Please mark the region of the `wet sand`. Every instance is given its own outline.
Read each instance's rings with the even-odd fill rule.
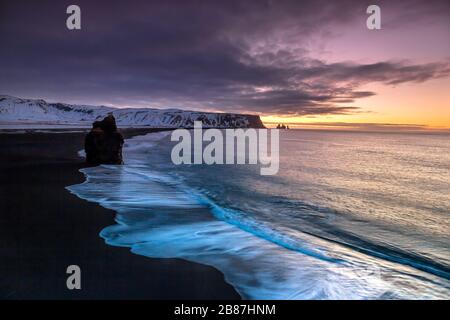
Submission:
[[[0,299],[239,299],[239,295],[224,279],[223,275],[214,268],[177,259],[151,259],[130,253],[128,248],[110,247],[97,234],[106,226],[113,224],[114,212],[78,198],[64,188],[69,185],[84,182],[84,177],[78,170],[84,166],[83,160],[76,155],[83,147],[84,133],[28,133],[22,134],[0,133]],[[82,273],[82,290],[68,290],[66,286],[66,267],[73,264],[79,265]],[[122,131],[126,137],[150,132],[150,129],[131,129]]]

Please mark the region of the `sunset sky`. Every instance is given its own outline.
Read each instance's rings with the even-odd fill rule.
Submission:
[[[262,115],[265,124],[300,123],[303,127],[450,129],[450,1],[187,1],[0,1],[0,93],[29,98],[41,98],[51,101],[119,106],[175,108],[215,111],[255,113]],[[82,14],[82,30],[71,31],[66,28],[66,7],[71,4],[79,4]],[[366,25],[366,7],[377,3],[381,8],[381,30],[367,30]]]

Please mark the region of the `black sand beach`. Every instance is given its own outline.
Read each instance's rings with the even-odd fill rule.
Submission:
[[[8,134],[0,133],[0,293],[0,299],[239,299],[239,295],[225,282],[222,274],[213,268],[176,259],[151,259],[129,253],[129,249],[107,246],[98,234],[101,229],[113,223],[114,212],[80,199],[64,188],[69,185],[84,182],[84,177],[78,170],[85,164],[76,154],[83,147],[84,133],[44,133]],[[80,265],[82,272],[82,290],[68,290],[66,286],[66,267],[73,264]],[[149,128],[122,131],[126,137],[151,131]]]

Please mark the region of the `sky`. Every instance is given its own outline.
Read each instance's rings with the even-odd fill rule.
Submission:
[[[97,1],[63,0],[45,1],[0,0],[0,93],[27,98],[39,98],[53,101],[122,107],[150,107],[260,114],[268,126],[281,122],[308,127],[382,128],[397,129],[450,129],[450,1],[427,0],[385,1],[300,1],[245,1],[189,1]],[[66,7],[76,3],[81,9],[81,30],[68,30],[66,26]],[[366,7],[376,3],[381,9],[381,30],[369,30],[366,26]]]

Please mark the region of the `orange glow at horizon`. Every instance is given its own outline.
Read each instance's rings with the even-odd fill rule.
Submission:
[[[331,114],[325,115],[297,116],[275,115],[269,115],[261,116],[262,121],[270,127],[279,123],[283,123],[295,126],[305,124],[311,127],[312,124],[327,124],[332,125],[332,123],[373,124],[384,124],[415,125],[424,126],[424,129],[438,130],[450,130],[450,80],[446,78],[433,80],[425,83],[420,83],[402,84],[397,86],[371,85],[359,89],[376,92],[374,96],[357,100],[348,106],[354,106],[360,108],[356,112],[342,115],[335,115]]]

